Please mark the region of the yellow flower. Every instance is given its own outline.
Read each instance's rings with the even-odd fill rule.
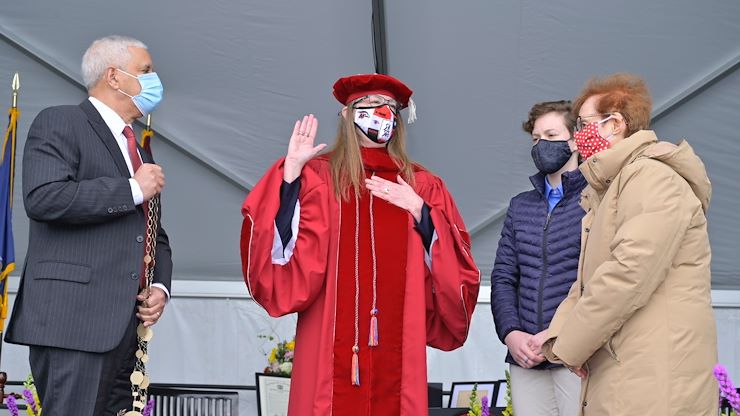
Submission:
[[[295,340],[288,342],[286,345],[287,350],[294,350],[295,346]]]
[[[269,363],[272,363],[276,361],[277,357],[276,358],[277,352],[277,348],[273,348],[268,358]]]

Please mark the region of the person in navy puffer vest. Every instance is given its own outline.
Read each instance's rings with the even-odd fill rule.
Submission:
[[[579,203],[581,192],[587,183],[578,169],[578,154],[572,137],[575,121],[569,101],[541,102],[533,106],[522,128],[532,137],[531,156],[539,172],[530,178],[535,189],[516,195],[510,203],[501,235],[491,278],[492,285],[491,302],[497,335],[508,348],[506,360],[510,365],[513,408],[516,415],[531,416],[546,415],[575,416],[579,410],[580,379],[564,367],[546,361],[539,348],[544,340],[546,330],[557,308],[576,279],[580,252],[581,222],[584,212]]]

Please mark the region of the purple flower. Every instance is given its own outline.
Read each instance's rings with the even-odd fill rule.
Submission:
[[[481,401],[482,411],[481,416],[489,416],[490,414],[490,409],[487,396],[484,396]]]
[[[731,407],[736,411],[740,411],[740,396],[728,374],[726,368],[719,364],[717,364],[714,369],[714,374],[719,384],[721,397],[726,398]]]
[[[12,416],[19,416],[19,410],[16,402],[16,398],[12,395],[14,394],[9,394],[6,399],[7,408]]]
[[[145,407],[142,412],[142,416],[151,416],[152,410],[153,412],[154,402],[154,398],[150,399]]]
[[[27,389],[23,389],[23,395],[28,406],[29,406],[33,413],[35,415],[39,413],[38,406],[31,391]]]

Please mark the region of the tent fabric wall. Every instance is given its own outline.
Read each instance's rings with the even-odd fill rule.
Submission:
[[[148,45],[157,71],[165,84],[165,100],[152,118],[156,133],[152,148],[156,159],[163,167],[168,182],[163,197],[163,219],[174,249],[175,279],[241,280],[241,270],[238,252],[238,235],[241,223],[240,204],[247,192],[271,163],[285,152],[294,121],[310,111],[324,121],[320,140],[331,142],[338,105],[331,95],[330,85],[342,74],[371,71],[373,63],[370,24],[371,4],[360,0],[309,3],[295,0],[278,2],[240,1],[197,2],[130,2],[124,11],[111,12],[109,4],[75,0],[63,3],[38,1],[5,4],[0,19],[0,33],[30,50],[33,57],[25,56],[7,42],[0,41],[0,75],[21,72],[20,106],[23,111],[19,133],[19,160],[30,122],[41,109],[51,105],[79,103],[85,97],[79,68],[82,55],[93,39],[113,33],[137,36]],[[19,203],[14,220],[18,244],[17,258],[24,258],[28,226]],[[56,73],[64,73],[79,83],[75,84]]]
[[[705,3],[656,1],[647,3],[635,0],[599,5],[572,0],[561,2],[472,0],[460,2],[426,2],[419,0],[386,3],[389,71],[415,87],[420,120],[410,128],[412,155],[446,179],[474,236],[474,256],[484,275],[490,275],[499,234],[477,227],[498,214],[500,221],[493,221],[489,227],[500,226],[501,211],[505,210],[511,197],[532,187],[527,179],[535,171],[529,155],[530,141],[520,126],[532,104],[548,100],[572,99],[590,77],[625,71],[644,76],[653,95],[654,109],[659,110],[701,78],[730,62],[740,62],[740,3],[714,0]],[[709,219],[713,258],[714,288],[740,288],[740,211],[738,205],[740,166],[740,77],[735,64],[723,78],[666,114],[653,126],[660,137],[674,142],[686,137],[705,162],[715,188]]]
[[[573,97],[589,77],[627,70],[646,77],[660,119],[654,126],[660,137],[674,141],[686,137],[704,159],[715,186],[710,221],[715,289],[740,288],[738,245],[740,213],[736,208],[740,171],[740,119],[734,115],[740,107],[740,47],[740,3],[716,0],[707,3],[658,1],[648,4],[635,0],[584,9],[579,1],[544,3],[527,0],[515,2],[474,0],[452,3],[409,0],[385,3],[388,69],[414,89],[420,119],[409,128],[411,155],[446,180],[474,237],[474,253],[485,279],[490,275],[502,218],[510,198],[530,187],[527,177],[533,173],[526,136],[519,127],[533,102]],[[163,197],[165,224],[173,237],[176,279],[240,280],[237,242],[240,218],[238,204],[268,166],[284,153],[293,121],[307,112],[320,118],[319,141],[332,143],[338,106],[331,95],[331,84],[340,75],[374,71],[370,1],[268,2],[223,0],[209,3],[164,1],[152,3],[135,0],[128,8],[147,13],[111,13],[109,5],[74,0],[60,3],[36,0],[5,5],[0,21],[0,69],[9,81],[16,69],[22,74],[20,146],[31,120],[44,106],[79,102],[85,95],[79,84],[79,60],[92,39],[111,33],[134,34],[148,44],[166,88],[165,101],[155,114],[155,156],[165,169],[169,183]],[[703,77],[728,64],[729,69],[676,107],[660,112]],[[15,215],[20,259],[23,255],[26,225],[22,215]]]
[[[320,142],[332,143],[339,106],[331,95],[331,84],[341,75],[374,71],[370,0],[286,1],[274,2],[219,0],[211,2],[134,0],[118,10],[103,2],[31,0],[4,4],[0,19],[0,109],[5,86],[9,105],[12,73],[21,73],[19,163],[30,122],[44,106],[80,103],[86,95],[80,84],[79,60],[92,39],[112,33],[129,34],[147,42],[166,90],[164,102],[154,115],[154,154],[168,177],[163,199],[163,220],[172,242],[175,267],[175,296],[156,332],[152,366],[157,381],[253,384],[253,373],[263,365],[255,336],[274,327],[282,334],[292,334],[294,319],[270,320],[245,296],[238,250],[241,201],[268,166],[284,153],[294,120],[310,111],[318,116]],[[644,77],[651,88],[658,120],[653,124],[659,136],[673,142],[686,137],[705,162],[715,188],[709,217],[714,289],[729,289],[730,307],[716,307],[720,340],[720,359],[735,375],[740,374],[740,359],[735,347],[740,341],[740,211],[737,206],[740,189],[740,3],[726,0],[645,2],[634,0],[597,5],[569,0],[554,2],[483,0],[445,2],[385,1],[387,55],[390,73],[404,80],[415,92],[419,120],[409,128],[411,156],[441,176],[449,186],[474,237],[473,251],[485,280],[490,275],[504,212],[511,197],[531,187],[527,178],[533,172],[528,139],[519,127],[533,102],[574,97],[589,77],[628,70]],[[495,336],[487,303],[478,305],[469,344],[454,353],[428,352],[430,381],[499,378],[503,372],[504,349]],[[27,374],[26,349],[5,344],[2,366],[15,380]],[[19,185],[14,222],[19,275],[28,238]],[[190,284],[233,287],[222,295],[181,294],[177,290]]]

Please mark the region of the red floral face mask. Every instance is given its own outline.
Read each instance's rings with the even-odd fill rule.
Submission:
[[[611,115],[610,116],[600,121],[596,121],[589,124],[582,129],[574,133],[574,137],[577,148],[582,157],[586,159],[597,153],[609,148],[611,144],[608,139],[602,137],[599,132],[599,125],[613,118]]]

